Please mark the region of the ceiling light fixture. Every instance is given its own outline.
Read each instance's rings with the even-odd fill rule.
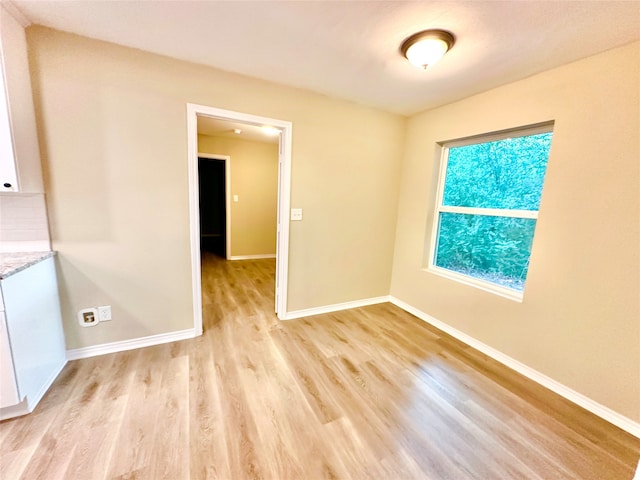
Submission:
[[[437,29],[431,29],[419,32],[409,37],[401,44],[400,51],[414,66],[425,69],[429,66],[431,66],[441,59],[448,50],[451,49],[455,42],[455,37],[450,32]]]
[[[276,128],[268,126],[263,126],[262,129],[265,134],[271,136],[275,136],[280,134],[280,130]]]
[[[236,134],[241,134],[242,132],[242,130],[238,128],[237,128],[232,131]]]

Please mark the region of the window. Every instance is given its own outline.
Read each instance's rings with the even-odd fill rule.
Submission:
[[[552,123],[515,130],[443,143],[432,239],[429,251],[429,271],[515,299],[522,299],[552,137]]]

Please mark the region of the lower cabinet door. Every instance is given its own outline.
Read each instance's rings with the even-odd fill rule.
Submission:
[[[6,326],[8,331],[18,393],[21,401],[26,398],[29,410],[35,406],[66,362],[64,338],[62,327],[55,267],[53,258],[48,258],[0,281],[5,308]]]
[[[20,401],[19,399],[13,361],[10,348],[8,335],[4,312],[0,312],[0,408],[16,405]]]

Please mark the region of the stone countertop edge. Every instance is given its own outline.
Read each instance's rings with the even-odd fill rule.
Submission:
[[[56,251],[43,251],[41,252],[6,252],[0,253],[0,280],[2,280],[25,269],[46,259],[56,255]]]

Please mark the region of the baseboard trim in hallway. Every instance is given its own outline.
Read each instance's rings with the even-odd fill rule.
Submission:
[[[263,254],[247,255],[232,256],[228,259],[230,260],[248,260],[263,259],[267,259],[276,258],[276,254],[272,254]]]
[[[640,438],[640,424],[622,415],[599,403],[547,376],[501,352],[460,331],[391,295],[389,301],[400,308],[473,348],[477,350],[535,382],[554,392],[614,425],[639,438]]]

